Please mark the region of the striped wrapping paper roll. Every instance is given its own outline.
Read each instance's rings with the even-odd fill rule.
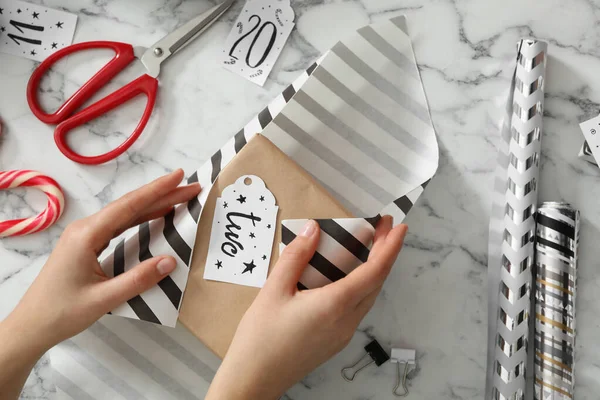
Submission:
[[[502,139],[499,150],[490,223],[488,263],[488,347],[486,399],[519,400],[526,398],[526,370],[532,362],[529,341],[532,269],[534,262],[535,213],[537,204],[537,191],[542,123],[547,43],[535,40],[521,40],[518,44],[517,59],[506,108],[506,113],[501,131]]]
[[[576,288],[580,214],[567,203],[543,203],[537,212],[536,241],[535,303],[535,400],[561,400],[572,399],[574,395],[574,369]]]

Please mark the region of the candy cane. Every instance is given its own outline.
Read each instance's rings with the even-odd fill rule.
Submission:
[[[35,171],[29,170],[15,170],[11,171],[0,171],[0,190],[21,187],[31,187],[40,190],[45,193],[48,198],[48,202],[45,210],[36,216],[28,218],[3,221],[0,222],[0,238],[12,236],[17,236],[26,235],[46,229],[59,219],[64,209],[64,195],[56,181],[49,177]]]

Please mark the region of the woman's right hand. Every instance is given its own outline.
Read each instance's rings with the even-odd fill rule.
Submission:
[[[368,261],[340,280],[321,288],[298,292],[296,284],[316,249],[319,239],[320,229],[315,221],[309,221],[300,235],[286,247],[263,288],[240,322],[231,346],[209,389],[206,400],[277,399],[290,387],[314,369],[344,348],[349,342],[360,322],[372,306],[401,249],[407,229],[406,225],[400,225],[392,229],[393,222],[391,217],[385,216],[378,222],[373,246]]]

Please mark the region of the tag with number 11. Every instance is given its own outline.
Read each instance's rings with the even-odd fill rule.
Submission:
[[[222,57],[222,64],[228,69],[240,75],[261,86],[264,84],[285,44],[294,26],[294,12],[289,3],[290,0],[248,0],[236,21],[234,26],[227,39]]]
[[[0,0],[0,52],[6,53],[31,59],[37,61],[42,61],[48,56],[62,48],[71,44],[76,26],[77,16],[66,12],[57,10],[16,0]]]

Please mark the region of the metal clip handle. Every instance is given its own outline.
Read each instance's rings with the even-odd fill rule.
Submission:
[[[397,381],[392,393],[398,397],[405,397],[410,393],[406,385],[406,382],[409,369],[409,362],[397,362]],[[401,377],[400,368],[400,364],[404,364],[404,371]],[[398,393],[397,391],[401,384],[404,391],[403,393]]]
[[[367,354],[363,355],[357,362],[350,366],[346,367],[341,370],[341,374],[344,379],[349,382],[352,382],[357,374],[365,368],[374,363],[376,361],[372,360],[356,370],[349,376],[347,376],[346,371],[351,371],[368,356],[369,356],[368,352]]]
[[[403,349],[393,348],[392,351],[391,362],[396,363],[397,365],[397,376],[396,383],[394,387],[392,392],[395,396],[400,397],[405,397],[410,393],[406,384],[408,374],[411,365],[416,365],[416,351],[412,349]],[[402,364],[404,364],[404,370],[401,375],[400,366]],[[398,389],[401,385],[403,389],[403,393],[398,393]]]

